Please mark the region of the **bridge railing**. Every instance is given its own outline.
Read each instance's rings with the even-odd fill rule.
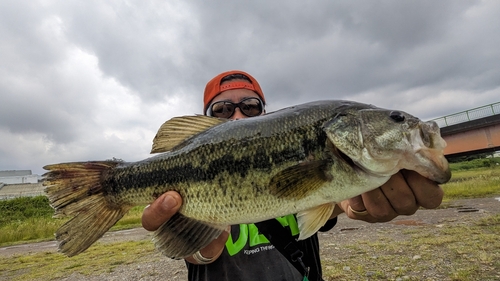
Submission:
[[[482,118],[498,114],[500,114],[500,102],[495,103],[476,108],[461,112],[434,119],[432,120],[437,123],[440,128],[461,123]]]

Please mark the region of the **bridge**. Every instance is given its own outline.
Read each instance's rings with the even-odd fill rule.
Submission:
[[[449,158],[489,152],[494,152],[500,150],[500,102],[495,103],[461,112],[435,119],[433,121],[437,122],[441,130],[441,135],[448,144],[443,153]]]

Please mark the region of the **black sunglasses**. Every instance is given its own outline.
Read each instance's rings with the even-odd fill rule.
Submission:
[[[238,103],[234,103],[229,101],[219,101],[211,104],[208,110],[207,115],[220,118],[230,118],[234,113],[237,106],[243,114],[248,117],[252,117],[257,116],[262,114],[264,107],[262,102],[259,98],[251,97],[250,98],[246,98],[242,100]]]

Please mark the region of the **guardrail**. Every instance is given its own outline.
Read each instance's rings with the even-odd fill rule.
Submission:
[[[496,102],[498,103],[494,103],[480,107],[461,112],[434,119],[432,120],[437,123],[440,128],[461,123],[478,119],[498,114],[500,114],[500,102]]]

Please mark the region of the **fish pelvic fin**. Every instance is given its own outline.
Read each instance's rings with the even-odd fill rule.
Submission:
[[[314,160],[301,163],[285,169],[274,176],[270,181],[270,192],[277,197],[299,199],[303,198],[311,192],[314,192],[326,182],[331,180],[326,172],[332,163],[330,159],[326,159],[324,160]]]
[[[300,232],[298,240],[302,240],[307,238],[311,236],[315,233],[322,227],[323,227],[330,218],[333,212],[336,203],[327,203],[298,213],[297,214],[297,221]]]
[[[181,144],[186,140],[195,135],[217,125],[228,121],[228,120],[219,118],[201,115],[191,116],[175,117],[162,124],[153,140],[151,154],[164,152],[172,150],[175,147]]]
[[[175,215],[154,232],[153,241],[157,250],[166,256],[175,259],[181,259],[192,255],[206,246],[221,234],[227,227],[223,225],[213,225],[190,218],[187,217],[177,212]]]
[[[107,202],[103,192],[103,188],[100,182],[102,174],[106,171],[115,168],[121,161],[103,161],[101,162],[90,162],[68,163],[48,165],[43,168],[49,171],[44,176],[44,180],[43,185],[46,186],[45,191],[51,205],[55,210],[54,218],[73,217],[56,231],[56,239],[59,243],[59,251],[70,257],[79,254],[88,248],[115,224],[133,206],[121,206]]]

